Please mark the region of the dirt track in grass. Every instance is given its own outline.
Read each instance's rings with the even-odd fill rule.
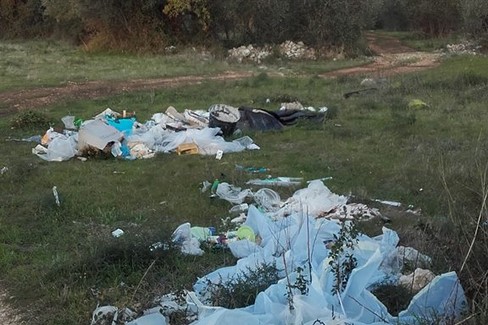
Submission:
[[[163,78],[122,80],[117,81],[105,80],[100,80],[85,82],[69,82],[65,85],[54,87],[45,87],[8,91],[0,93],[0,116],[9,114],[26,109],[33,109],[48,106],[64,100],[98,99],[126,92],[162,89],[185,85],[197,84],[205,81],[214,80],[220,81],[245,79],[254,76],[251,72],[241,72],[229,71],[224,73],[210,76],[199,76],[195,75]],[[413,72],[438,66],[439,53],[419,52],[405,46],[396,38],[371,32],[367,32],[366,36],[370,49],[375,55],[372,62],[362,66],[339,69],[321,75],[321,77],[329,78],[352,75],[362,75],[374,78],[386,77],[392,75]]]

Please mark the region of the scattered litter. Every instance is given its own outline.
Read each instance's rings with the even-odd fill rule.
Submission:
[[[2,175],[6,173],[9,169],[9,168],[5,166],[1,168],[0,171],[0,175]]]
[[[238,320],[240,324],[339,324],[352,323],[360,325],[371,324],[411,324],[441,322],[459,319],[468,304],[456,272],[451,272],[435,276],[427,270],[420,270],[407,263],[413,262],[420,267],[417,262],[431,262],[430,258],[409,247],[397,246],[400,240],[396,232],[383,226],[383,234],[371,238],[359,232],[351,247],[341,246],[355,258],[355,266],[349,273],[344,286],[338,290],[335,286],[337,274],[331,264],[334,246],[338,242],[344,227],[354,225],[349,221],[343,221],[318,218],[322,213],[351,209],[366,209],[365,205],[347,204],[347,197],[334,194],[319,180],[314,180],[305,188],[298,191],[280,207],[279,213],[270,214],[259,210],[253,205],[249,205],[245,222],[236,230],[216,235],[212,227],[192,227],[190,223],[185,223],[176,228],[172,237],[173,242],[180,247],[182,253],[201,255],[200,242],[206,241],[218,245],[226,245],[238,260],[236,264],[218,269],[200,278],[194,283],[193,291],[184,292],[186,302],[177,301],[176,295],[166,295],[155,301],[160,305],[144,312],[143,316],[134,320],[130,324],[154,324],[145,322],[154,318],[157,324],[164,324],[163,317],[177,310],[184,310],[193,324],[204,325],[234,322]],[[243,276],[265,265],[275,265],[280,280],[259,293],[252,305],[241,308],[229,309],[210,305],[211,286],[229,283],[239,276]],[[376,298],[370,290],[374,286],[400,279],[398,283],[420,290],[412,299],[408,307],[395,317],[390,314],[386,306]],[[305,273],[304,290],[297,290],[298,281]],[[415,269],[414,274],[402,277],[403,268]],[[114,308],[107,311],[114,313]],[[346,232],[345,236],[353,236]]]
[[[282,202],[279,194],[275,191],[271,189],[267,188],[262,188],[254,193],[253,198],[254,200],[263,211],[268,212],[273,212],[278,210],[281,206]]]
[[[228,136],[232,135],[235,130],[236,125],[240,118],[240,113],[238,108],[233,107],[229,105],[221,104],[216,104],[211,106],[208,110],[210,113],[209,123],[209,127],[213,128],[216,127],[220,128],[224,136]]]
[[[377,199],[373,199],[373,201],[381,203],[385,205],[387,205],[395,207],[400,207],[401,205],[401,203],[400,202],[392,201],[383,200]]]
[[[398,255],[403,262],[411,265],[415,267],[428,268],[432,265],[432,260],[430,257],[423,254],[419,252],[414,248],[410,247],[398,246],[397,251]]]
[[[40,144],[41,144],[42,139],[41,135],[33,135],[35,136],[30,136],[32,137],[17,139],[19,138],[9,138],[5,140],[7,141],[24,142],[34,142]]]
[[[419,99],[412,99],[408,104],[408,108],[412,109],[416,109],[416,110],[428,108],[430,107],[428,104],[423,101]]]
[[[324,219],[306,218],[306,210],[275,221],[271,220],[251,205],[245,225],[251,228],[261,239],[259,244],[243,240],[228,243],[232,253],[240,259],[235,265],[218,269],[197,280],[194,286],[194,291],[187,294],[187,304],[199,313],[197,325],[225,323],[238,319],[240,324],[265,324],[269,323],[278,324],[312,324],[318,320],[322,323],[332,324],[334,318],[342,323],[369,324],[382,322],[393,324],[400,323],[413,324],[420,319],[428,321],[436,317],[447,319],[459,317],[465,308],[466,300],[458,278],[454,272],[448,273],[438,276],[415,296],[406,310],[402,311],[398,317],[391,316],[386,308],[368,289],[372,285],[381,283],[396,275],[385,263],[388,256],[395,253],[399,237],[394,231],[384,228],[382,235],[372,238],[361,234],[356,248],[352,251],[357,260],[357,265],[351,273],[344,289],[338,293],[333,289],[334,279],[334,272],[329,263],[330,250],[322,243],[326,241],[334,241],[341,227],[337,221]],[[229,309],[207,305],[210,286],[225,283],[234,279],[236,275],[244,275],[264,264],[275,264],[279,272],[281,280],[259,293],[253,305],[243,308]],[[298,268],[305,269],[311,276],[310,281],[306,281],[306,291],[289,291],[289,285],[298,278]]]
[[[230,214],[239,214],[248,210],[249,205],[247,203],[243,203],[232,207],[229,211]]]
[[[223,155],[223,151],[222,150],[218,150],[216,154],[216,158],[217,160],[221,160]]]
[[[331,180],[334,178],[332,177],[326,177],[322,178],[317,179],[323,181],[329,180]],[[313,180],[309,180],[308,182],[307,180],[307,184],[311,183]]]
[[[378,89],[377,87],[369,87],[371,88],[366,88],[357,90],[344,93],[343,97],[346,99],[354,95],[357,95],[365,93],[369,93],[375,91],[379,90]]]
[[[202,186],[201,191],[203,193],[207,191],[212,185],[213,184],[208,181],[206,180],[202,182]]]
[[[246,214],[242,213],[239,216],[232,219],[231,220],[230,222],[234,224],[241,224],[245,222],[247,218]]]
[[[78,150],[82,151],[86,149],[91,146],[100,150],[104,150],[111,142],[116,142],[120,141],[123,137],[122,133],[112,126],[108,125],[101,120],[92,120],[84,123],[81,127],[79,131],[78,138]]]
[[[293,186],[302,184],[303,178],[285,177],[274,177],[276,178],[257,179],[249,180],[249,181],[245,183],[249,185],[266,186]]]
[[[126,323],[126,325],[167,325],[166,318],[158,312],[153,312],[155,313],[148,314],[141,317],[133,321]]]
[[[168,250],[170,248],[168,244],[160,242],[155,242],[157,243],[153,243],[150,247],[150,251],[153,252],[160,249],[164,250]]]
[[[269,172],[269,169],[264,167],[245,167],[241,165],[237,165],[236,163],[236,170],[243,171],[251,173],[264,173]]]
[[[240,204],[244,202],[247,197],[252,197],[252,191],[248,189],[243,190],[239,187],[224,182],[218,184],[215,193],[219,198],[226,200],[234,204]]]
[[[100,306],[102,307],[98,307],[93,311],[91,325],[95,325],[110,324],[114,319],[114,318],[118,312],[118,308],[113,306]]]
[[[118,228],[116,230],[112,231],[112,235],[114,238],[118,238],[121,237],[124,233],[124,231],[122,229]]]
[[[250,227],[246,225],[242,225],[244,226],[239,227],[237,231],[237,238],[240,240],[246,239],[252,242],[254,242],[256,237],[253,229]]]
[[[83,162],[86,162],[88,159],[86,157],[82,157],[81,156],[77,157],[77,159]]]
[[[198,154],[198,147],[193,143],[183,143],[176,148],[176,152],[178,155],[187,154]]]
[[[435,278],[435,274],[429,270],[420,268],[416,268],[415,271],[408,275],[401,275],[399,279],[399,284],[409,289],[414,293],[416,293],[426,286]]]
[[[58,193],[57,188],[56,186],[53,186],[52,190],[55,200],[56,205],[59,207],[60,205],[60,201]]]
[[[180,251],[184,254],[191,255],[203,255],[203,251],[200,247],[200,243],[198,239],[192,236],[191,227],[191,223],[184,223],[176,228],[172,235],[172,242],[180,247]]]
[[[77,129],[77,128],[74,123],[75,119],[75,116],[65,116],[60,120],[63,122],[65,129],[69,129],[73,130]]]

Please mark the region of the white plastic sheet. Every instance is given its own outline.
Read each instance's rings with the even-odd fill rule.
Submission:
[[[39,145],[33,149],[33,153],[34,153],[39,157],[45,160],[50,161],[65,161],[70,159],[77,154],[76,145],[76,135],[66,136],[61,134],[53,138],[49,143],[47,149]]]
[[[437,277],[413,298],[408,308],[396,317],[391,316],[387,309],[369,290],[375,284],[388,282],[398,276],[396,263],[398,236],[394,231],[383,227],[383,235],[372,238],[361,234],[353,252],[357,260],[357,265],[350,275],[349,280],[343,292],[333,294],[334,275],[329,264],[329,250],[325,244],[333,239],[340,229],[339,222],[315,217],[315,213],[345,203],[345,198],[333,194],[316,182],[309,191],[297,191],[294,202],[302,203],[301,213],[297,211],[284,218],[278,218],[274,221],[257,210],[254,206],[250,206],[246,222],[262,239],[260,246],[247,243],[232,243],[231,250],[240,258],[236,265],[215,270],[197,281],[194,286],[195,294],[187,302],[198,308],[199,318],[194,324],[209,324],[224,323],[239,320],[239,324],[313,324],[317,319],[327,324],[343,324],[347,323],[362,324],[418,324],[424,320],[429,321],[459,317],[467,302],[455,272],[451,272]],[[235,277],[257,269],[261,264],[275,264],[282,279],[258,295],[254,304],[248,307],[230,310],[218,307],[204,306],[209,294],[206,289],[209,283],[215,283],[232,281]],[[293,309],[289,308],[287,281],[293,282],[297,277],[297,267],[303,268],[307,279],[312,280],[308,287],[308,293],[303,294],[294,289],[292,298]],[[320,202],[318,193],[327,193],[328,201]],[[304,213],[303,205],[308,205],[309,214]]]

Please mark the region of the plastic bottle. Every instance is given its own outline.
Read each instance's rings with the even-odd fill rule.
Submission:
[[[229,213],[234,214],[239,214],[239,213],[247,211],[249,207],[247,203],[243,203],[232,207],[229,211]]]

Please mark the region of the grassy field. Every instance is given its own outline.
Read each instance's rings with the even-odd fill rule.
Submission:
[[[111,159],[50,163],[42,161],[30,152],[34,144],[6,140],[45,133],[45,128],[11,129],[9,115],[0,121],[0,167],[9,167],[0,177],[0,265],[1,283],[9,292],[9,301],[25,315],[29,324],[87,324],[97,303],[126,306],[138,311],[150,305],[153,298],[164,293],[191,287],[196,278],[224,265],[232,265],[236,260],[227,252],[209,247],[202,257],[183,256],[172,250],[154,253],[148,249],[153,242],[166,241],[176,226],[187,221],[193,225],[221,227],[231,205],[225,201],[210,198],[200,192],[201,181],[219,179],[241,186],[253,176],[235,170],[235,164],[269,168],[272,175],[302,177],[306,180],[332,176],[326,183],[334,193],[351,195],[364,202],[375,198],[398,201],[422,209],[422,218],[387,210],[395,217],[389,226],[399,231],[402,243],[416,247],[435,259],[435,272],[459,270],[468,250],[480,211],[485,214],[486,172],[488,154],[487,139],[488,59],[484,57],[454,57],[432,71],[388,78],[377,91],[344,99],[343,93],[360,88],[362,77],[318,78],[313,71],[328,69],[327,62],[313,69],[303,64],[288,65],[303,76],[276,78],[264,73],[246,80],[229,82],[206,82],[196,85],[157,91],[130,93],[93,101],[64,102],[40,110],[58,127],[62,116],[69,114],[86,119],[107,108],[135,111],[142,122],[171,105],[179,109],[207,109],[211,104],[220,103],[276,109],[283,98],[296,98],[306,106],[328,106],[330,114],[324,124],[300,123],[281,132],[247,132],[262,149],[225,155],[220,162],[211,156],[178,156],[174,154],[159,154],[154,159],[129,161]],[[240,68],[215,61],[209,65],[171,59],[126,57],[86,54],[67,48],[60,52],[42,43],[35,43],[36,47],[47,50],[46,57],[29,67],[21,53],[2,55],[24,45],[0,44],[2,74],[0,90],[63,83],[69,78],[59,70],[59,64],[66,64],[66,70],[76,71],[68,77],[82,80],[103,78],[156,77],[164,70],[166,75],[201,74]],[[473,324],[486,318],[486,228],[482,228],[461,277],[466,290],[473,303]],[[429,107],[420,110],[408,109],[411,99],[422,99]],[[126,235],[113,239],[110,231],[121,227]],[[371,234],[377,232],[381,225],[377,221],[366,227]],[[56,185],[62,202],[58,208],[52,193]],[[297,188],[279,190],[283,198],[290,196]],[[31,68],[36,77],[24,79]],[[78,56],[82,69],[73,61]],[[161,63],[167,70],[154,68]]]

